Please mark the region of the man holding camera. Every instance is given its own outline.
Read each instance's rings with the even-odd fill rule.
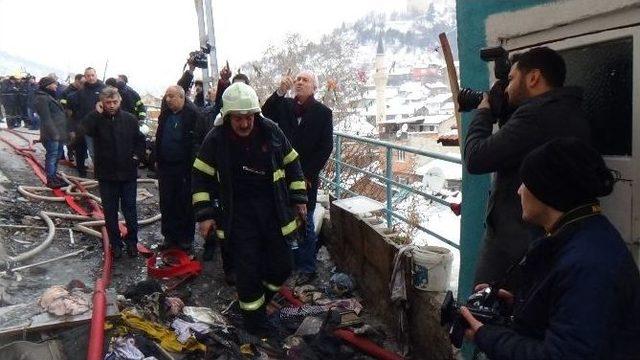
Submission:
[[[494,97],[502,95],[502,91],[491,90],[491,97],[485,94],[474,115],[465,140],[464,157],[468,172],[472,174],[494,173],[486,218],[486,233],[476,270],[475,283],[489,283],[502,280],[508,268],[520,259],[527,249],[532,239],[541,234],[541,230],[535,226],[525,224],[520,217],[521,205],[516,192],[521,182],[518,169],[524,157],[537,147],[555,138],[575,137],[588,141],[590,137],[589,126],[581,108],[582,95],[579,88],[563,87],[566,71],[564,60],[557,52],[545,47],[538,47],[512,57],[508,84],[504,93],[508,98],[509,107],[515,110],[502,124],[499,130],[491,134],[498,117],[492,111],[492,106],[501,102]],[[508,289],[515,290],[520,283],[516,276],[505,285]]]
[[[510,320],[510,325],[484,324],[474,317],[468,307],[461,307],[460,313],[468,325],[464,336],[473,342],[491,359],[518,359],[637,359],[640,354],[640,275],[632,257],[619,233],[602,213],[597,198],[611,194],[615,180],[599,153],[582,141],[574,138],[564,138],[551,141],[533,151],[525,158],[519,171],[522,182],[518,190],[522,207],[522,219],[545,229],[546,235],[534,241],[518,267],[526,279],[515,295],[500,289],[497,295],[510,310],[505,314]],[[480,284],[475,290],[483,289],[487,284]]]

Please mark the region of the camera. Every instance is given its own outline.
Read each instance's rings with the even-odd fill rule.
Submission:
[[[494,74],[497,81],[489,92],[489,99],[494,116],[501,118],[505,116],[507,107],[507,99],[504,91],[508,83],[508,76],[511,66],[507,51],[500,46],[483,48],[480,51],[480,58],[486,62],[494,62]],[[465,88],[460,91],[457,99],[460,112],[467,112],[477,108],[483,97],[483,91],[475,90],[469,88]]]
[[[189,57],[187,61],[187,64],[193,65],[198,68],[202,68],[203,69],[208,68],[207,55],[210,53],[211,47],[208,43],[207,45],[198,50],[189,53]]]
[[[471,295],[466,302],[466,306],[474,317],[484,324],[488,324],[508,326],[510,323],[510,318],[506,304],[498,298],[498,294],[499,288],[490,286]],[[449,328],[449,337],[452,343],[456,348],[460,348],[462,344],[464,333],[468,326],[467,322],[460,313],[460,306],[455,300],[451,291],[447,291],[440,310],[440,324]]]

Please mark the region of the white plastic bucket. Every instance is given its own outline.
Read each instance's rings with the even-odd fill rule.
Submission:
[[[425,291],[443,292],[447,290],[450,278],[453,260],[453,254],[449,249],[435,246],[416,247],[413,251],[412,272],[414,288]]]

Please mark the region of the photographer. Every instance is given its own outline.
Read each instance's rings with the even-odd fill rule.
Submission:
[[[546,235],[534,241],[526,255],[518,266],[526,279],[515,297],[502,289],[498,296],[513,306],[510,326],[483,324],[475,318],[465,306],[460,309],[469,326],[464,337],[475,342],[479,349],[493,359],[637,359],[640,354],[640,275],[631,255],[619,233],[601,212],[597,198],[611,193],[615,180],[597,151],[578,139],[566,138],[551,141],[531,152],[524,160],[519,172],[522,179],[518,192],[522,206],[522,219],[545,229]]]
[[[489,283],[503,278],[507,268],[524,254],[533,238],[540,234],[540,230],[524,223],[520,217],[521,208],[516,191],[521,182],[517,172],[523,158],[535,148],[554,138],[575,137],[588,141],[590,134],[588,125],[581,108],[582,97],[579,88],[563,87],[566,72],[564,60],[557,52],[545,47],[540,47],[512,56],[509,82],[504,95],[508,97],[509,107],[515,109],[498,131],[492,134],[494,124],[498,120],[492,112],[490,103],[498,103],[485,94],[475,113],[465,140],[464,158],[468,173],[476,174],[494,173],[486,218],[486,230],[483,248],[480,253],[476,270],[475,283]],[[515,276],[506,287],[511,290],[517,289],[519,280]]]

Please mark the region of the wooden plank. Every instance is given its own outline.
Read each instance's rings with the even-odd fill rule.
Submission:
[[[56,316],[45,311],[35,302],[31,303],[19,304],[0,308],[0,336],[25,332],[40,331],[57,328],[74,326],[90,322],[92,315],[92,310],[73,316]],[[107,319],[119,316],[119,312],[115,302],[116,294],[114,289],[107,289],[106,295],[107,299]]]
[[[441,45],[442,52],[444,57],[447,69],[449,84],[452,94],[454,105],[454,109],[459,143],[462,143],[462,138],[461,133],[462,129],[461,122],[461,116],[459,111],[458,96],[460,91],[458,79],[452,52],[448,39],[445,33],[440,33],[439,38]],[[460,145],[460,149],[462,152],[462,148]]]

